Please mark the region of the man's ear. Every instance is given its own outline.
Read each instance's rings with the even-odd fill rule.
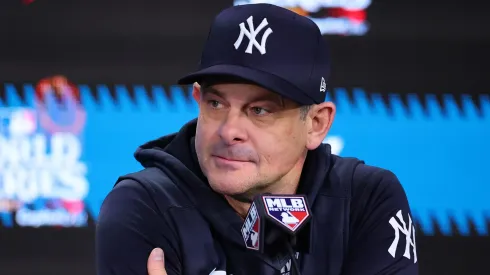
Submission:
[[[201,86],[196,82],[193,84],[193,88],[192,95],[198,106],[201,100]]]
[[[308,119],[310,120],[308,124],[309,129],[308,130],[307,144],[306,146],[308,150],[313,150],[317,148],[322,143],[330,129],[335,117],[336,111],[336,105],[332,102],[324,102],[314,106],[310,111]]]

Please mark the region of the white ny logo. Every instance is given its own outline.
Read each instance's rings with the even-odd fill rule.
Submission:
[[[291,270],[292,262],[292,261],[293,260],[289,259],[285,266],[281,269],[281,275],[289,274]],[[299,260],[299,252],[296,252],[295,256],[297,260],[298,258]]]
[[[268,28],[264,33],[261,40],[260,44],[257,42],[256,37],[268,24],[267,20],[268,19],[264,18],[256,30],[253,24],[253,16],[250,16],[247,20],[248,26],[248,30],[243,22],[239,24],[240,29],[240,33],[238,38],[234,44],[235,49],[238,49],[242,42],[244,35],[249,38],[249,42],[245,52],[252,55],[252,49],[254,45],[262,55],[266,53],[266,42],[269,35],[273,32],[271,28]]]
[[[408,229],[402,215],[402,211],[400,209],[395,216],[400,220],[401,226],[393,216],[389,221],[389,222],[395,231],[395,237],[393,242],[389,248],[388,251],[394,259],[398,245],[400,232],[401,232],[405,235],[406,239],[405,251],[403,256],[410,260],[410,246],[414,247],[413,248],[414,259],[414,263],[416,263],[417,259],[415,235],[415,229],[412,224],[412,220],[409,214],[408,215],[409,222]]]

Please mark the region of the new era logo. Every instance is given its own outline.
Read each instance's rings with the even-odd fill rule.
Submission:
[[[266,45],[269,35],[273,32],[271,28],[267,28],[262,36],[260,45],[256,39],[257,36],[268,24],[267,18],[264,18],[256,30],[253,23],[253,16],[251,16],[246,20],[248,25],[248,30],[243,22],[239,24],[240,29],[240,33],[238,38],[234,44],[235,49],[238,50],[245,36],[249,39],[248,45],[244,53],[252,54],[253,47],[255,46],[263,56],[266,52]]]
[[[306,207],[306,203],[304,197],[283,197],[266,196],[264,199],[267,214],[274,219],[293,232],[303,224],[310,215]]]
[[[320,92],[326,92],[326,82],[324,78],[322,77],[321,79]]]

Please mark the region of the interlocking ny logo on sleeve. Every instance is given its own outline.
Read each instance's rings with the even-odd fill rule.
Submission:
[[[395,232],[395,237],[393,241],[388,250],[388,251],[394,259],[398,245],[400,238],[400,232],[405,235],[406,241],[405,246],[405,250],[403,256],[407,258],[407,259],[411,259],[410,252],[410,246],[413,246],[414,262],[415,264],[417,261],[416,245],[415,234],[415,228],[412,224],[412,219],[408,213],[408,219],[409,221],[408,228],[403,218],[401,209],[395,214],[399,221],[394,217],[390,217],[392,218],[388,221],[393,228]]]
[[[247,47],[244,53],[252,54],[253,47],[254,45],[263,56],[266,52],[266,43],[269,35],[273,32],[271,28],[267,28],[264,33],[261,40],[260,44],[257,42],[256,37],[268,24],[267,18],[264,18],[256,30],[253,23],[253,16],[251,16],[246,20],[248,24],[248,30],[243,22],[239,24],[240,29],[240,33],[238,38],[234,44],[235,49],[238,50],[243,40],[244,36],[248,36],[249,42]]]

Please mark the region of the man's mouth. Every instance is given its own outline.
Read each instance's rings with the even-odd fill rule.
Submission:
[[[232,162],[250,162],[247,160],[240,159],[236,159],[220,156],[216,155],[212,155],[215,157],[221,160]]]

